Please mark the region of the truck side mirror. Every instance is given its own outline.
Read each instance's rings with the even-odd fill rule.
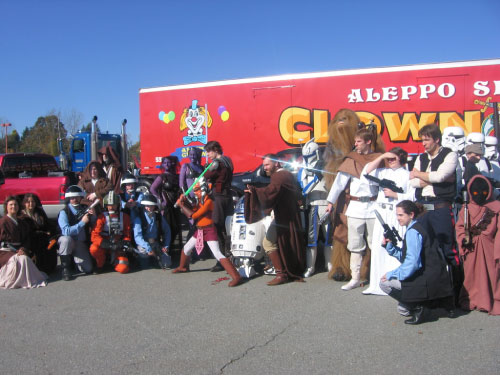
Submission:
[[[5,183],[5,178],[4,174],[2,170],[0,170],[0,185],[6,184]]]

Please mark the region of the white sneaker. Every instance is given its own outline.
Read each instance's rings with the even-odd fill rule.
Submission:
[[[311,277],[314,273],[315,272],[315,268],[313,267],[309,267],[311,268],[307,268],[306,272],[304,273],[304,277],[307,278]]]
[[[351,278],[350,282],[345,285],[344,285],[340,288],[345,291],[348,291],[358,287],[360,287],[360,281],[358,280],[352,280]]]

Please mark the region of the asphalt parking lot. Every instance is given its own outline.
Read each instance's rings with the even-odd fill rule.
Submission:
[[[462,313],[458,318],[449,319],[440,311],[433,312],[432,321],[418,326],[404,325],[404,318],[397,314],[395,301],[388,297],[364,296],[359,288],[346,293],[340,289],[341,283],[327,280],[326,273],[316,274],[306,282],[270,287],[265,284],[271,276],[259,276],[238,287],[228,289],[225,272],[213,273],[208,271],[215,260],[205,260],[192,265],[192,273],[175,275],[168,270],[151,269],[123,275],[113,272],[79,277],[69,282],[61,281],[59,274],[52,276],[47,287],[31,290],[0,290],[0,360],[1,374],[308,374],[500,374],[500,318],[478,312]]]

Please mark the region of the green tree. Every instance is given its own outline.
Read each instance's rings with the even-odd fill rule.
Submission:
[[[92,123],[90,122],[86,124],[88,125],[82,126],[81,131],[84,132],[91,132]],[[96,124],[96,130],[99,134],[101,131],[98,122]]]
[[[63,150],[68,151],[69,147],[69,143],[66,138],[67,134],[64,124],[59,122],[58,117],[53,115],[38,117],[33,127],[25,128],[22,135],[19,151],[26,152],[40,152],[55,155],[59,154],[58,139],[60,136],[63,141]]]
[[[20,146],[21,142],[20,141],[20,137],[17,131],[14,129],[11,133],[7,135],[7,142],[8,152],[11,153],[19,151]],[[0,140],[0,150],[1,152],[5,152],[5,137],[1,137]]]
[[[135,163],[134,156],[139,162],[140,160],[140,140],[129,147],[128,151],[128,155],[129,163]]]

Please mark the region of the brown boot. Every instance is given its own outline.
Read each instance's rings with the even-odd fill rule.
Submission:
[[[231,277],[233,281],[230,281],[228,285],[229,287],[233,287],[238,285],[242,283],[242,279],[240,275],[232,263],[229,259],[230,258],[221,258],[219,261],[226,271]]]
[[[181,251],[181,256],[179,264],[179,267],[173,270],[172,273],[183,273],[188,272],[190,271],[189,267],[190,263],[190,256],[187,256],[184,252],[184,250]]]
[[[269,257],[276,271],[276,277],[266,284],[270,286],[283,284],[289,282],[288,276],[286,273],[278,251],[273,251],[268,254]]]

